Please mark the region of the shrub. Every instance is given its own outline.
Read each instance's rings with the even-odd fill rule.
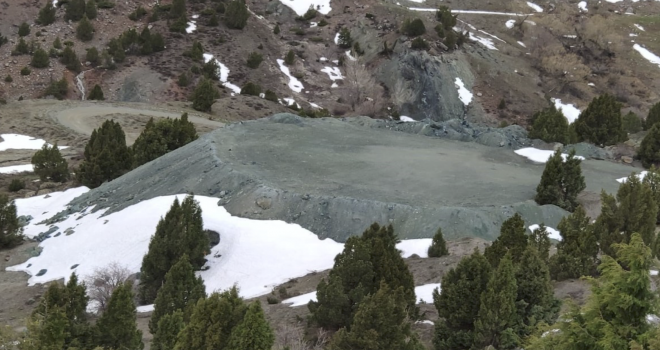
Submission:
[[[648,132],[642,141],[640,146],[638,150],[637,156],[642,162],[643,166],[648,168],[653,165],[657,165],[660,164],[660,123],[656,123]]]
[[[22,229],[18,221],[16,207],[13,201],[10,202],[7,196],[0,194],[0,249],[9,249],[19,244],[23,240]]]
[[[92,40],[94,33],[94,28],[90,21],[88,19],[86,15],[85,14],[79,23],[76,29],[76,37],[82,41],[86,42]]]
[[[219,26],[219,19],[216,13],[214,12],[209,18],[206,25],[211,27],[215,27]]]
[[[268,296],[267,299],[267,303],[272,305],[274,304],[278,304],[280,301],[276,297]]]
[[[66,66],[66,68],[73,72],[78,73],[82,69],[81,64],[76,54],[70,46],[66,46],[59,61]]]
[[[323,19],[321,19],[318,23],[318,25],[319,27],[323,27],[328,25],[328,23],[325,19],[324,17]]]
[[[286,55],[284,61],[286,65],[292,65],[294,64],[295,56],[295,52],[294,54],[293,50],[289,50]]]
[[[432,243],[428,250],[428,257],[440,257],[444,256],[449,255],[449,253],[440,227],[432,239]]]
[[[314,9],[313,5],[310,6],[310,7],[302,17],[303,20],[308,21],[314,18],[318,15],[318,11]]]
[[[46,26],[51,24],[55,22],[56,18],[56,10],[51,1],[47,1],[45,7],[41,8],[38,15],[37,24],[39,24],[43,26]]]
[[[660,102],[658,102],[651,107],[648,113],[645,123],[645,130],[650,130],[656,123],[660,122]]]
[[[277,25],[274,27],[273,33],[276,35],[280,34],[281,30],[280,29],[279,24],[275,24]]]
[[[214,80],[219,80],[218,72],[219,68],[218,64],[217,64],[216,60],[210,60],[202,66],[202,73],[207,79]]]
[[[257,84],[251,83],[253,82],[247,82],[242,88],[240,93],[243,95],[247,95],[258,96],[261,94],[261,87]]]
[[[97,6],[95,0],[88,0],[86,4],[85,11],[85,15],[86,15],[88,19],[92,20],[97,18]]]
[[[506,101],[502,98],[498,104],[497,108],[500,110],[502,110],[506,109]]]
[[[574,123],[579,142],[580,141],[588,141],[593,143],[598,146],[609,146],[626,140],[628,135],[624,132],[621,113],[621,104],[617,101],[613,95],[605,94],[598,97],[594,98],[587,108],[580,115]]]
[[[34,172],[40,177],[41,181],[49,180],[55,182],[64,182],[68,180],[70,176],[68,168],[68,164],[61,154],[56,143],[51,146],[44,144],[41,150],[37,151],[32,157],[31,162],[34,168]]]
[[[106,120],[101,127],[94,130],[85,148],[83,161],[76,172],[77,179],[80,183],[90,188],[96,188],[106,181],[110,181],[122,175],[130,170],[132,166],[132,161],[128,147],[126,146],[125,135],[120,125],[112,120]]]
[[[147,123],[145,127],[136,140],[132,147],[133,167],[137,167],[153,160],[169,152],[177,149],[197,139],[198,137],[195,127],[192,123],[188,121],[188,113],[183,113],[181,118],[169,119],[171,118],[161,119],[156,122],[151,118]]]
[[[82,18],[85,13],[85,0],[70,0],[66,6],[65,21],[71,21],[76,22],[82,19]]]
[[[9,83],[13,82],[13,77],[12,79],[11,75],[7,75],[4,80],[5,82]]]
[[[97,83],[93,88],[88,97],[88,100],[105,100],[103,92],[101,88]]]
[[[203,60],[203,55],[204,51],[203,47],[201,43],[197,41],[194,41],[190,50],[191,51],[184,52],[184,55],[188,56],[194,61],[199,61]]]
[[[21,190],[25,188],[25,183],[23,180],[15,178],[16,179],[12,179],[12,180],[8,186],[8,190],[11,192],[16,192]]]
[[[634,134],[641,131],[644,127],[644,123],[642,119],[638,117],[635,113],[630,112],[622,117],[623,128],[626,133]]]
[[[219,93],[214,85],[212,80],[206,79],[202,79],[198,84],[192,95],[193,109],[206,112],[210,111],[211,107],[215,101],[215,99],[219,97]]]
[[[132,20],[133,21],[137,21],[141,19],[148,14],[146,9],[144,9],[141,5],[133,11],[133,12],[129,14],[128,18]]]
[[[63,48],[62,47],[62,46],[59,36],[58,36],[53,43],[53,48],[58,49],[58,50]]]
[[[247,61],[247,66],[250,68],[254,69],[258,68],[261,63],[263,60],[263,56],[257,52],[253,52],[249,54]]]
[[[546,142],[558,142],[564,144],[569,143],[569,124],[562,112],[556,109],[554,105],[553,105],[536,113],[532,116],[532,125],[529,134],[529,138],[536,139],[540,139]]]
[[[52,81],[49,85],[44,92],[43,96],[53,96],[59,100],[63,100],[66,96],[68,92],[68,84],[64,76],[61,80],[57,81]]]
[[[110,9],[114,7],[115,5],[113,1],[109,0],[101,0],[97,2],[97,8],[106,9]]]
[[[27,67],[23,67],[20,72],[21,75],[26,76],[31,74],[31,70]]]
[[[44,68],[48,67],[49,63],[49,58],[48,53],[44,50],[40,48],[38,48],[33,54],[32,59],[30,64],[32,67],[39,68]]]
[[[411,49],[416,50],[427,50],[429,49],[429,45],[423,38],[419,37],[416,37],[411,43]]]
[[[586,185],[581,170],[581,160],[575,157],[575,150],[572,150],[564,162],[561,150],[557,150],[547,162],[537,189],[535,200],[539,205],[553,204],[568,211],[574,211],[578,205],[577,198],[580,192],[586,188]]]
[[[235,29],[242,29],[246,26],[249,15],[248,9],[246,4],[244,0],[231,0],[227,5],[225,15],[225,20],[228,27]]]
[[[264,98],[267,100],[278,103],[278,100],[277,96],[274,91],[268,90],[266,90]]]
[[[436,12],[436,20],[441,23],[442,27],[446,30],[449,30],[456,26],[457,20],[457,16],[452,14],[450,9],[446,6],[440,6]]]
[[[404,20],[403,24],[401,29],[402,33],[408,36],[414,37],[422,35],[426,32],[425,26],[422,20],[418,18],[412,20],[408,19]]]
[[[353,43],[353,39],[351,37],[350,31],[346,28],[342,28],[339,33],[338,41],[338,45],[342,48],[351,48]]]
[[[18,31],[18,35],[21,37],[24,37],[30,34],[30,26],[25,22],[23,22],[19,27]]]
[[[181,87],[186,87],[190,84],[190,80],[188,76],[185,72],[182,72],[179,76],[177,81],[177,85]]]
[[[24,55],[29,54],[29,48],[27,44],[24,40],[23,38],[20,38],[15,48],[12,52],[11,54],[14,55]]]
[[[184,34],[186,33],[187,23],[187,21],[185,17],[181,17],[175,21],[170,25],[169,30],[172,32],[176,32]]]
[[[169,18],[173,19],[177,18],[178,19],[184,18],[185,20],[186,14],[186,7],[185,0],[173,0],[169,9],[169,15],[168,13]]]
[[[440,24],[439,24],[434,27],[434,28],[438,37],[442,39],[443,38],[445,37],[445,32],[444,27]]]
[[[98,51],[95,46],[90,48],[86,49],[86,55],[85,60],[89,62],[94,67],[98,66],[101,62],[101,59]]]

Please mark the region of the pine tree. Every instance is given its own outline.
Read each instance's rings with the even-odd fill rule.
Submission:
[[[248,306],[244,319],[232,330],[227,350],[270,350],[273,346],[275,338],[272,330],[268,322],[265,317],[260,301],[257,300]]]
[[[249,17],[249,12],[246,4],[244,0],[230,0],[226,6],[225,19],[226,24],[229,28],[238,29],[243,29],[247,25],[247,21]]]
[[[82,41],[86,42],[92,40],[94,33],[94,28],[90,21],[88,19],[86,15],[84,15],[82,19],[80,21],[76,29],[76,37]]]
[[[91,64],[94,67],[98,66],[101,62],[101,58],[99,54],[99,51],[95,48],[97,47],[92,47],[87,49],[86,48],[86,53],[85,60]]]
[[[441,23],[444,30],[450,30],[456,25],[457,21],[457,16],[452,14],[450,9],[446,6],[439,6],[436,12],[436,20]]]
[[[27,330],[20,344],[20,350],[29,350],[54,349],[52,350],[66,349],[67,339],[70,338],[68,321],[64,313],[60,307],[53,307],[49,312],[43,315],[33,315],[28,321]],[[12,343],[10,349],[14,348]],[[0,338],[0,345],[3,339]]]
[[[549,253],[551,246],[549,235],[544,224],[541,224],[538,228],[534,230],[529,238],[529,245],[533,247],[537,250],[539,257],[543,262],[548,263]]]
[[[85,0],[70,0],[66,6],[65,21],[71,21],[76,22],[82,19],[82,18],[85,13]]]
[[[155,123],[152,117],[148,122],[145,128],[136,140],[132,148],[134,157],[134,167],[139,166],[155,159],[165,154],[181,147],[197,139],[198,137],[194,125],[188,121],[188,116],[186,112],[179,118],[173,119],[162,119]]]
[[[49,25],[55,22],[56,18],[56,10],[51,1],[47,1],[44,7],[40,9],[38,16],[37,23],[43,26]]]
[[[186,18],[186,4],[185,0],[173,0],[170,9],[169,14],[169,18],[174,19],[182,18],[182,17]]]
[[[529,138],[536,139],[540,139],[546,142],[558,142],[564,144],[569,143],[568,131],[569,125],[567,120],[562,113],[553,104],[551,106],[538,112],[532,116],[532,125],[529,134]]]
[[[342,48],[351,48],[353,44],[353,40],[351,36],[350,31],[349,29],[344,27],[340,30],[338,38],[338,45]]]
[[[66,68],[73,72],[78,73],[81,69],[81,64],[76,54],[70,46],[66,46],[62,52],[62,54],[60,58],[60,62],[66,66]]]
[[[566,279],[592,275],[598,262],[597,256],[599,251],[598,238],[594,225],[590,224],[590,218],[586,216],[585,210],[580,206],[572,214],[566,217],[562,218],[558,226],[562,240],[557,245],[557,253],[550,258],[549,263],[550,273],[553,279],[560,281]]]
[[[647,185],[651,191],[654,201],[658,207],[658,214],[656,219],[656,223],[660,222],[660,169],[655,167],[656,166],[651,166],[643,180],[643,183]]]
[[[644,130],[649,130],[659,122],[660,122],[660,102],[657,102],[650,108],[645,121],[644,126]]]
[[[524,221],[520,215],[517,213],[502,224],[498,238],[488,247],[485,250],[484,255],[493,267],[497,267],[503,257],[510,251],[512,258],[516,262],[518,262],[522,256],[528,244],[528,239]]]
[[[559,148],[547,162],[539,184],[537,187],[537,194],[534,200],[540,205],[553,204],[568,211],[573,211],[578,204],[577,197],[581,191],[585,189],[586,185],[581,170],[581,160],[575,156],[575,150],[571,150],[564,163],[560,149]]]
[[[190,321],[185,326],[178,336],[174,350],[222,349],[226,349],[231,336],[232,331],[241,323],[245,316],[247,308],[243,300],[238,294],[236,287],[221,293],[213,293],[208,298],[199,300],[193,311]]]
[[[275,26],[273,32],[275,35],[279,35],[281,30],[280,29],[279,24],[275,24],[277,25]]]
[[[22,228],[19,224],[15,203],[12,201],[10,202],[7,196],[3,194],[0,194],[0,249],[7,249],[12,248],[21,243],[23,239]]]
[[[104,182],[112,180],[122,175],[131,169],[131,156],[125,140],[125,135],[120,125],[112,120],[106,120],[100,128],[94,130],[85,148],[83,161],[80,165],[77,172],[78,181],[84,185],[91,188],[95,188],[99,186]]]
[[[196,277],[192,266],[188,260],[188,256],[184,254],[177,263],[172,266],[165,276],[165,282],[159,290],[156,298],[154,302],[154,310],[151,318],[149,322],[149,329],[152,334],[156,334],[158,330],[158,326],[161,318],[178,310],[182,310],[185,322],[189,319],[192,309],[199,299],[205,298],[205,287],[201,277]]]
[[[407,19],[403,22],[401,30],[405,35],[412,37],[423,35],[426,31],[424,23],[421,19],[417,18],[411,20]]]
[[[349,331],[346,327],[335,334],[328,350],[349,350],[353,349],[370,350],[423,350],[424,348],[417,336],[412,330],[407,316],[407,307],[402,287],[392,291],[384,282],[376,293],[367,296],[359,306]]]
[[[660,124],[656,123],[648,132],[642,141],[639,148],[637,152],[637,156],[641,161],[644,167],[648,168],[654,165],[660,164]]]
[[[471,256],[463,258],[456,267],[443,276],[441,293],[434,291],[433,296],[434,304],[439,316],[436,326],[433,342],[436,350],[471,349],[475,342],[474,322],[477,318],[481,305],[481,298],[477,297],[485,291],[490,278],[491,266],[486,258],[476,250]],[[473,296],[466,299],[466,295]]]
[[[129,282],[121,285],[114,290],[110,299],[106,310],[96,324],[96,336],[98,345],[105,348],[132,350],[141,350],[144,345],[142,342],[142,332],[137,329],[136,318],[136,311],[131,290],[132,286]]]
[[[24,37],[29,35],[30,33],[30,27],[26,22],[22,22],[19,27],[18,31],[18,35],[21,37]]]
[[[58,35],[53,43],[53,48],[58,49],[58,50],[62,48],[61,40],[60,39]]]
[[[486,289],[481,295],[481,303],[477,318],[474,324],[477,342],[476,348],[482,348],[490,345],[497,349],[513,349],[521,342],[517,335],[516,326],[519,322],[516,310],[517,285],[511,253],[507,253],[501,260],[489,281]]]
[[[49,57],[47,52],[41,48],[39,48],[34,51],[30,65],[35,68],[44,68],[48,67],[49,63]]]
[[[25,55],[29,54],[29,48],[27,44],[23,38],[19,38],[19,42],[17,44],[15,48],[12,52],[12,55]]]
[[[97,8],[96,1],[94,0],[87,0],[87,1],[85,9],[85,14],[89,20],[92,20],[97,18]]]
[[[156,231],[149,244],[149,249],[142,261],[140,287],[140,299],[142,303],[150,303],[156,298],[158,290],[163,284],[166,274],[175,263],[185,255],[189,257],[193,269],[200,269],[204,263],[209,244],[208,236],[204,233],[200,207],[192,195],[188,195],[180,205],[176,198],[167,214],[158,223]]]
[[[39,151],[35,152],[31,160],[32,166],[33,164],[35,174],[39,175],[41,181],[45,181],[48,179],[55,182],[64,182],[68,180],[70,175],[68,169],[68,162],[62,157],[56,142],[55,145],[49,146],[45,143]]]
[[[194,61],[199,61],[203,60],[203,57],[204,49],[201,43],[197,41],[193,41],[192,47],[189,53],[190,58]]]
[[[643,120],[631,111],[622,117],[623,128],[626,133],[633,134],[642,131],[644,128],[644,124]]]
[[[439,228],[433,238],[431,246],[428,249],[428,257],[440,257],[444,256],[449,255],[449,253],[446,247],[446,243],[443,236],[441,229]]]
[[[219,97],[219,93],[211,80],[207,79],[202,79],[198,84],[194,91],[192,96],[193,106],[194,109],[200,111],[207,112],[211,110],[211,107],[215,101]]]
[[[105,100],[103,92],[101,88],[98,84],[95,84],[87,99],[90,100]]]
[[[170,314],[164,315],[159,321],[156,328],[157,330],[154,335],[151,345],[152,350],[173,350],[179,333],[184,327],[183,313],[180,309]]]
[[[585,179],[581,170],[581,160],[576,157],[575,151],[573,148],[563,164],[562,178],[563,190],[563,201],[564,205],[562,208],[572,212],[579,204],[577,198],[580,192],[582,192],[586,187]]]
[[[609,146],[626,140],[627,136],[623,129],[621,110],[621,104],[617,101],[613,95],[605,94],[598,97],[594,98],[587,108],[580,115],[574,123],[579,141],[588,141],[600,146]]]
[[[285,57],[284,61],[286,65],[293,65],[293,64],[295,60],[295,53],[292,51],[294,50],[289,50],[285,56]]]

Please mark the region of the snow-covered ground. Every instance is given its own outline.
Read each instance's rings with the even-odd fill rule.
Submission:
[[[348,58],[352,61],[356,61],[357,59],[356,57],[352,56],[351,51],[352,50],[347,50],[345,53]]]
[[[534,162],[541,163],[546,163],[550,157],[555,153],[551,150],[542,150],[531,147],[526,148],[522,148],[514,151],[514,152],[519,155],[527,158]],[[569,154],[563,153],[562,156],[565,161]],[[585,158],[581,156],[576,156],[577,159],[584,160]]]
[[[473,98],[473,94],[466,88],[463,82],[458,76],[455,80],[455,85],[458,90],[459,98],[466,106],[470,104]]]
[[[532,2],[529,2],[528,0],[527,5],[530,7],[535,11],[538,12],[543,12],[543,8],[540,6]]]
[[[284,304],[291,304],[290,307],[297,307],[306,305],[311,301],[317,301],[316,291],[313,292],[304,294],[284,300],[281,302]]]
[[[333,82],[336,80],[341,80],[344,78],[343,77],[339,68],[340,67],[331,67],[327,66],[320,70],[325,73],[326,73]]]
[[[29,136],[17,134],[0,134],[0,137],[4,140],[0,144],[0,151],[3,151],[11,149],[17,149],[38,150],[42,148],[46,140],[31,137]],[[64,149],[68,148],[68,146],[58,146],[58,149]],[[52,146],[50,143],[48,146]]]
[[[577,120],[581,112],[581,111],[572,104],[562,103],[561,99],[551,99],[557,109],[561,111],[566,118],[569,124],[572,124],[576,120]]]
[[[526,47],[526,45],[521,41],[516,42],[523,47]]]
[[[403,240],[395,246],[401,251],[401,255],[405,258],[407,258],[415,254],[422,258],[428,258],[428,249],[432,242],[432,238],[424,238],[422,239],[417,239]]]
[[[417,122],[416,120],[410,117],[406,116],[400,116],[399,119],[400,121],[407,122]]]
[[[636,177],[641,181],[644,180],[645,177],[648,173],[648,171],[643,171],[637,174],[636,173]],[[620,183],[624,183],[627,181],[628,177],[623,177],[615,180]]]
[[[20,165],[10,166],[0,167],[0,174],[11,174],[25,172],[32,172],[34,171],[33,166],[32,164],[26,164],[24,165]]]
[[[487,48],[491,50],[498,50],[495,46],[492,40],[492,39],[487,38],[476,35],[474,33],[470,32],[469,33],[469,38],[474,41],[476,41],[483,45]]]
[[[291,8],[297,15],[302,16],[312,7],[317,10],[320,14],[327,15],[331,11],[330,0],[281,0],[282,4],[283,4]]]
[[[289,78],[289,82],[288,85],[291,90],[295,92],[301,92],[304,87],[303,85],[298,79],[291,75],[289,68],[284,64],[284,60],[280,59],[277,59],[277,62],[283,74],[284,74]]]
[[[638,44],[633,44],[633,49],[640,53],[644,58],[650,62],[659,66],[660,66],[660,59],[657,55],[643,47]]]
[[[556,229],[551,227],[546,226],[545,228],[549,238],[554,239],[560,241],[562,240],[560,233],[561,232]],[[532,232],[540,227],[540,225],[536,224],[535,224],[528,227],[529,231]]]
[[[195,32],[197,28],[196,21],[192,20],[187,22],[186,33],[188,33],[189,34]]]
[[[296,108],[301,108],[301,106],[292,98],[282,98],[281,100],[280,98],[280,103],[286,106],[290,106],[294,104],[298,107]]]
[[[644,27],[638,24],[634,24],[635,27],[642,31],[645,31]]]
[[[587,12],[588,10],[587,6],[587,2],[585,1],[580,1],[578,4],[578,8],[583,11]]]
[[[516,21],[512,19],[505,21],[505,26],[510,29],[514,27],[515,22]]]
[[[215,59],[213,55],[209,53],[203,54],[205,64],[211,60],[215,60],[218,67],[218,71],[217,74],[223,86],[227,87],[231,90],[236,94],[240,94],[241,88],[233,84],[228,81],[228,76],[230,71],[229,68],[222,63],[217,59]]]
[[[415,291],[416,297],[418,303],[433,303],[433,291],[440,288],[440,283],[433,284],[429,284],[415,287]],[[290,307],[296,307],[303,306],[307,305],[310,301],[317,301],[316,291],[308,293],[287,299],[282,301],[283,304],[291,304]]]

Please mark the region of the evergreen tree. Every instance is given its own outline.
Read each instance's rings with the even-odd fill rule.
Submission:
[[[211,107],[215,101],[219,97],[219,93],[211,80],[207,79],[202,79],[198,84],[194,91],[192,96],[193,106],[194,109],[200,111],[207,112],[211,110]]]
[[[89,20],[92,20],[97,18],[97,8],[96,1],[94,0],[87,0],[87,1],[85,9],[85,14]]]
[[[273,32],[275,35],[279,35],[281,30],[280,29],[279,24],[275,24],[277,25],[275,26]]]
[[[18,35],[21,37],[24,37],[29,35],[30,33],[30,27],[26,22],[22,22],[19,27],[18,31]]]
[[[541,223],[540,227],[534,230],[529,238],[529,245],[533,247],[537,250],[539,257],[544,263],[548,263],[549,253],[551,246],[550,238],[545,226]]]
[[[98,84],[95,84],[87,99],[90,100],[105,100],[103,92],[101,88]]]
[[[7,249],[12,248],[21,243],[23,239],[22,230],[17,217],[16,207],[13,201],[10,202],[7,196],[3,194],[0,194],[0,249]]]
[[[422,35],[426,32],[425,26],[422,20],[418,18],[412,19],[414,20],[406,19],[404,21],[401,30],[403,34],[408,35],[406,36],[414,37]]]
[[[86,55],[85,60],[89,62],[94,67],[98,66],[101,62],[101,58],[98,51],[95,46],[90,48],[86,49]]]
[[[258,85],[251,82],[247,82],[241,89],[240,94],[244,95],[259,96],[261,93],[261,87]]]
[[[651,166],[643,180],[643,183],[647,185],[651,191],[654,201],[658,207],[658,214],[656,219],[656,223],[660,222],[660,169],[656,168],[655,166]]]
[[[204,49],[201,43],[197,41],[193,41],[192,47],[190,51],[190,58],[194,61],[199,61],[203,60],[203,57]]]
[[[581,170],[581,160],[575,156],[575,150],[571,150],[564,163],[560,149],[559,148],[547,162],[539,184],[537,187],[537,193],[535,200],[539,205],[554,204],[568,211],[573,211],[578,204],[577,197],[581,191],[585,189],[586,185]]]
[[[456,26],[457,20],[457,16],[452,14],[450,9],[446,6],[439,6],[436,12],[436,20],[441,23],[444,30],[452,30],[453,27]]]
[[[58,50],[62,48],[61,40],[60,39],[58,35],[53,43],[53,48],[58,49]]]
[[[169,14],[169,18],[173,19],[184,18],[186,17],[186,4],[185,0],[173,0],[170,9]]]
[[[244,319],[232,330],[227,350],[269,350],[273,347],[275,338],[272,330],[264,314],[260,301],[257,300],[248,306]]]
[[[62,157],[56,142],[55,145],[49,146],[45,143],[39,151],[35,152],[31,160],[31,162],[34,168],[34,172],[40,177],[41,181],[45,181],[48,179],[55,182],[64,182],[68,180],[70,175],[69,173],[67,161]]]
[[[631,111],[622,117],[623,126],[624,132],[632,134],[642,131],[644,128],[644,124],[643,120],[636,115],[636,114]]]
[[[52,350],[66,349],[66,345],[67,339],[71,337],[68,332],[69,324],[63,311],[58,307],[53,307],[49,312],[43,315],[33,315],[28,321],[27,330],[20,344],[20,350],[29,350],[54,349]],[[13,349],[15,344],[11,344],[12,346],[8,349]],[[2,338],[0,338],[0,344],[2,344]]]
[[[579,141],[588,141],[600,146],[608,146],[627,140],[627,136],[623,128],[621,112],[621,104],[617,101],[613,95],[605,94],[598,97],[594,98],[587,108],[580,115],[574,123]]]
[[[475,342],[474,322],[477,318],[481,305],[481,298],[474,296],[479,296],[485,291],[490,278],[491,266],[486,258],[476,250],[471,256],[463,258],[456,267],[443,276],[441,294],[436,290],[433,294],[434,304],[439,316],[436,326],[433,342],[436,350],[453,350],[457,349],[464,350],[471,349]],[[473,296],[466,299],[466,295]]]
[[[497,349],[512,349],[516,348],[520,341],[516,331],[516,326],[519,322],[516,309],[517,286],[514,269],[510,251],[501,260],[497,268],[492,275],[489,281],[486,289],[481,295],[481,303],[477,318],[474,324],[476,336],[476,348],[482,348],[490,345]]]
[[[34,51],[30,65],[35,68],[44,68],[48,67],[49,63],[49,57],[47,52],[41,48],[38,48]]]
[[[529,138],[536,139],[540,139],[546,142],[558,142],[564,144],[569,143],[569,132],[568,134],[569,125],[567,120],[564,116],[562,112],[552,105],[538,112],[532,116],[532,125],[529,134]]]
[[[344,27],[340,30],[338,40],[338,45],[342,48],[351,48],[353,44],[353,40],[351,36],[350,31],[349,29]]]
[[[649,110],[646,120],[644,124],[644,130],[649,130],[659,122],[660,122],[660,102],[656,102]]]
[[[246,63],[249,68],[254,69],[258,68],[261,63],[263,60],[263,56],[257,52],[251,52],[249,55]]]
[[[173,119],[162,119],[155,123],[151,117],[142,133],[138,137],[132,148],[134,157],[134,168],[157,158],[169,152],[179,148],[197,139],[198,137],[194,125],[188,121],[188,116],[185,112],[180,118]]]
[[[55,22],[56,18],[56,10],[51,1],[47,1],[44,7],[40,9],[38,16],[37,23],[43,26],[49,25]]]
[[[176,198],[167,214],[158,223],[155,234],[151,239],[148,252],[143,259],[141,270],[140,298],[142,303],[150,303],[156,298],[158,290],[163,284],[166,274],[175,263],[185,255],[189,257],[192,267],[197,270],[201,268],[204,263],[209,244],[208,236],[204,233],[200,206],[192,195],[188,195],[180,205]]]
[[[232,331],[241,323],[245,316],[247,308],[243,300],[238,294],[236,286],[231,289],[220,293],[214,293],[205,299],[200,299],[194,309],[189,322],[185,326],[178,336],[174,350],[224,349],[226,349],[231,336]]]
[[[293,50],[289,50],[285,56],[285,57],[284,61],[286,65],[293,65],[295,60],[295,52],[294,54]]]
[[[205,297],[205,287],[201,277],[196,277],[192,266],[188,260],[188,256],[184,254],[177,263],[172,266],[165,276],[165,282],[159,290],[156,298],[154,302],[154,310],[151,318],[149,322],[149,329],[152,334],[156,334],[160,320],[166,315],[171,314],[178,310],[183,311],[184,321],[188,320],[193,308],[198,300]]]
[[[660,124],[656,123],[648,132],[642,141],[639,148],[637,152],[637,156],[641,161],[644,167],[648,168],[654,165],[660,164]]]
[[[572,214],[566,217],[562,218],[558,226],[562,240],[557,245],[557,253],[551,257],[549,261],[550,273],[553,279],[560,281],[566,279],[592,275],[598,262],[597,256],[599,251],[597,232],[587,216],[585,211],[580,205]]]
[[[433,238],[431,246],[428,249],[428,257],[440,257],[444,256],[449,255],[449,253],[446,247],[446,243],[443,236],[441,229],[439,228]]]
[[[497,267],[503,257],[509,252],[511,253],[511,257],[516,262],[518,262],[522,256],[528,244],[528,239],[524,221],[520,215],[517,213],[502,224],[498,238],[488,247],[485,250],[484,255],[493,267]]]
[[[122,175],[131,169],[131,156],[125,140],[125,135],[120,125],[112,120],[106,120],[99,129],[94,130],[85,148],[83,162],[81,163],[77,172],[78,181],[82,184],[91,188],[95,188],[99,186],[104,182],[112,180]]]
[[[238,29],[243,29],[247,25],[247,21],[249,17],[249,12],[246,4],[244,0],[230,0],[226,6],[225,19],[226,24],[229,28]]]
[[[82,19],[80,21],[76,29],[76,37],[82,41],[86,42],[92,40],[94,33],[94,28],[90,21],[88,19],[86,15],[84,15]]]
[[[29,54],[29,48],[27,44],[24,40],[23,38],[19,38],[19,42],[17,44],[15,48],[12,52],[12,55],[25,55]]]
[[[141,350],[144,345],[142,342],[142,332],[137,329],[136,318],[136,311],[131,290],[132,287],[130,283],[124,283],[114,290],[110,299],[106,310],[96,324],[96,332],[97,344],[102,347],[112,349]]]
[[[82,19],[82,18],[85,13],[85,0],[70,0],[67,4],[66,8],[65,17],[65,21],[71,21],[76,22]]]
[[[70,46],[66,46],[62,52],[62,54],[60,58],[60,62],[66,66],[66,68],[73,72],[78,73],[82,69],[81,64],[76,54]]]
[[[170,350],[174,349],[179,332],[183,329],[184,325],[183,317],[183,313],[180,309],[170,314],[164,315],[158,322],[151,345],[151,350]]]
[[[402,287],[392,291],[384,282],[376,293],[367,296],[359,306],[349,331],[346,327],[335,334],[328,350],[349,350],[353,349],[370,350],[424,350],[423,346],[419,340],[417,334],[412,331],[410,322],[407,316],[407,306]]]

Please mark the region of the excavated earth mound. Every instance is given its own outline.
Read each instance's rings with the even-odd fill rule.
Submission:
[[[329,119],[305,119],[289,114],[278,114],[269,118],[232,124],[205,135],[198,140],[145,165],[74,200],[70,211],[77,211],[93,205],[115,211],[149,198],[185,192],[218,197],[218,205],[223,205],[233,215],[256,219],[276,219],[299,224],[320,236],[345,241],[349,236],[359,234],[371,223],[393,224],[400,238],[431,237],[440,226],[449,239],[469,236],[492,239],[498,235],[501,223],[516,212],[520,212],[528,225],[540,223],[555,227],[566,212],[552,205],[538,206],[533,199],[544,165],[533,163],[515,154],[510,147],[494,147],[481,144],[391,130],[376,122],[368,122],[363,118]],[[616,191],[618,184],[615,179],[630,174],[632,168],[602,160],[585,160],[582,167],[587,183],[587,190],[595,193]],[[508,135],[520,141],[510,129],[504,133]]]

